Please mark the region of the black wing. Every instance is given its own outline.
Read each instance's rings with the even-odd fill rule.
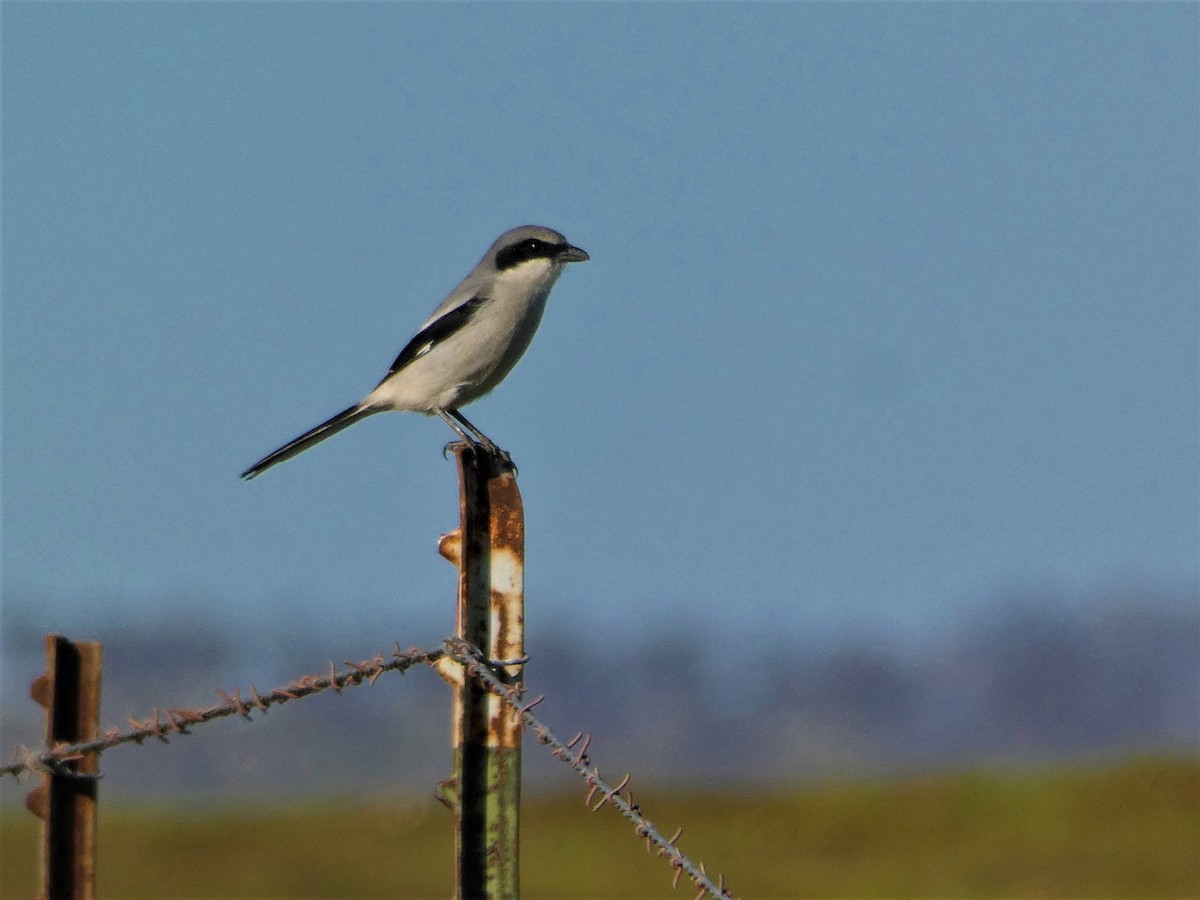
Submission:
[[[477,294],[429,324],[410,340],[397,356],[384,380],[402,369],[435,346],[463,328],[490,299],[484,294]]]

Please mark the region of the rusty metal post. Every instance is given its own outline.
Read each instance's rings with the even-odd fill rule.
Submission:
[[[456,813],[456,895],[460,898],[515,898],[519,896],[519,816],[521,761],[521,721],[518,713],[463,672],[462,666],[447,657],[439,665],[439,671],[454,687],[453,721],[454,775],[443,787],[444,798]],[[514,471],[488,456],[465,447],[455,448],[460,478],[460,530],[442,537],[438,551],[459,568],[457,634],[495,661],[518,660],[524,658],[524,513]],[[501,669],[505,683],[521,686],[521,665],[508,665]]]
[[[43,774],[43,783],[27,795],[26,807],[43,820],[41,843],[42,899],[75,898],[90,900],[95,896],[95,865],[97,798],[96,777],[73,777],[71,773],[95,776],[98,770],[99,753],[88,753],[80,759],[62,763],[66,772]],[[101,675],[103,652],[102,644],[94,642],[73,642],[59,635],[45,635],[45,672],[31,683],[31,696],[46,709],[45,741],[48,748],[64,743],[75,743],[95,739],[99,729]]]

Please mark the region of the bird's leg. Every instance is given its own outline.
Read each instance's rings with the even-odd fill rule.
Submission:
[[[510,467],[515,468],[510,455],[504,450],[500,448],[468,420],[457,409],[451,409],[447,412],[475,437],[475,442],[496,458],[501,460]]]
[[[474,426],[456,409],[450,409],[446,411],[460,425],[471,433],[473,442],[481,445],[490,451],[494,451],[498,450],[495,444],[484,434],[479,429]],[[461,434],[461,429],[456,429]]]

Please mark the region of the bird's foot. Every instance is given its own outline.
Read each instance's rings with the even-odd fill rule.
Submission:
[[[489,440],[478,443],[477,446],[503,465],[506,468],[510,469],[516,474],[517,468],[510,454]]]
[[[468,449],[475,453],[485,453],[506,468],[517,474],[518,470],[510,454],[490,441],[450,441],[443,447],[443,457],[448,459],[450,453]]]

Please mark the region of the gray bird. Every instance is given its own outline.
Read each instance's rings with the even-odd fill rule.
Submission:
[[[505,378],[528,347],[542,317],[548,296],[565,263],[589,260],[589,255],[552,229],[536,226],[521,226],[501,235],[465,279],[455,287],[398,355],[386,376],[364,399],[269,454],[241,474],[243,479],[251,479],[274,465],[292,457],[363,418],[386,410],[409,411],[438,416],[463,440],[511,463],[508,455],[463,417],[459,408],[487,394]]]

